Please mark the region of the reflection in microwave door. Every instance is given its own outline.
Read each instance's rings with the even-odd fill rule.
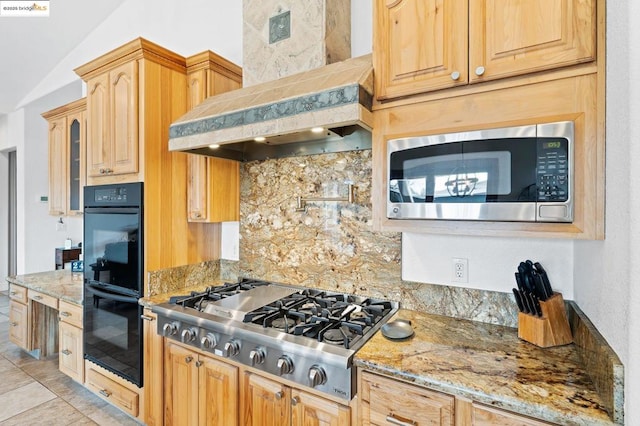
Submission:
[[[426,198],[426,177],[419,177],[421,178],[399,179],[390,180],[389,187],[391,201],[398,202],[411,202],[409,203],[425,202]]]

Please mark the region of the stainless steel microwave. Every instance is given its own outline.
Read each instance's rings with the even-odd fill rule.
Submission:
[[[388,140],[387,149],[388,172],[387,203],[387,217],[391,219],[425,219],[534,222],[573,222],[573,169],[574,123],[567,121],[551,123]]]

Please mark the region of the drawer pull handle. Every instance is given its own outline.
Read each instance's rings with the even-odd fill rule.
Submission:
[[[18,326],[20,324],[17,322],[11,322],[10,325],[14,327]]]
[[[33,298],[35,300],[42,300],[42,296],[38,295],[34,295]]]
[[[61,351],[62,354],[68,356],[69,354],[70,356],[72,352],[66,349]]]
[[[63,311],[61,313],[60,311],[60,316],[65,317],[69,317],[72,315],[69,312]]]
[[[106,389],[102,389],[98,392],[102,395],[108,398],[111,396],[111,392],[107,391]]]
[[[391,413],[386,417],[386,421],[389,423],[400,426],[414,426],[418,424],[414,421],[410,420],[401,420],[396,417],[393,413]]]
[[[150,321],[150,322],[155,320],[156,319],[152,317],[147,315],[141,315],[141,319],[148,321]]]
[[[11,291],[10,294],[12,296],[14,296],[18,294],[17,292],[13,291]]]

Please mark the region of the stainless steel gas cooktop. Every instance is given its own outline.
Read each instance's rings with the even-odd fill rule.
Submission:
[[[244,279],[237,282],[209,288],[203,292],[176,298],[169,303],[153,306],[152,311],[158,314],[158,332],[167,337],[272,374],[338,397],[350,400],[355,393],[355,372],[352,368],[353,354],[398,310],[398,303],[394,302],[320,290],[284,285],[263,281]]]

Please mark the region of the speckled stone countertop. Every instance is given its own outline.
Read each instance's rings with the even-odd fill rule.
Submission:
[[[83,301],[83,272],[72,272],[68,269],[61,269],[59,270],[5,277],[9,283],[11,283],[22,286],[71,303],[82,305]]]
[[[386,338],[379,332],[356,353],[354,364],[361,368],[500,408],[546,421],[567,425],[613,425],[581,360],[575,345],[543,349],[518,339],[517,329],[407,310],[401,310],[393,317],[411,320],[415,333],[412,338],[402,341],[393,341]]]
[[[211,280],[204,284],[189,286],[180,288],[167,292],[146,297],[139,299],[139,304],[145,307],[151,307],[154,305],[165,303],[169,301],[170,297],[174,296],[189,295],[191,291],[199,292],[204,290],[210,286],[220,286],[229,280],[219,280]]]

